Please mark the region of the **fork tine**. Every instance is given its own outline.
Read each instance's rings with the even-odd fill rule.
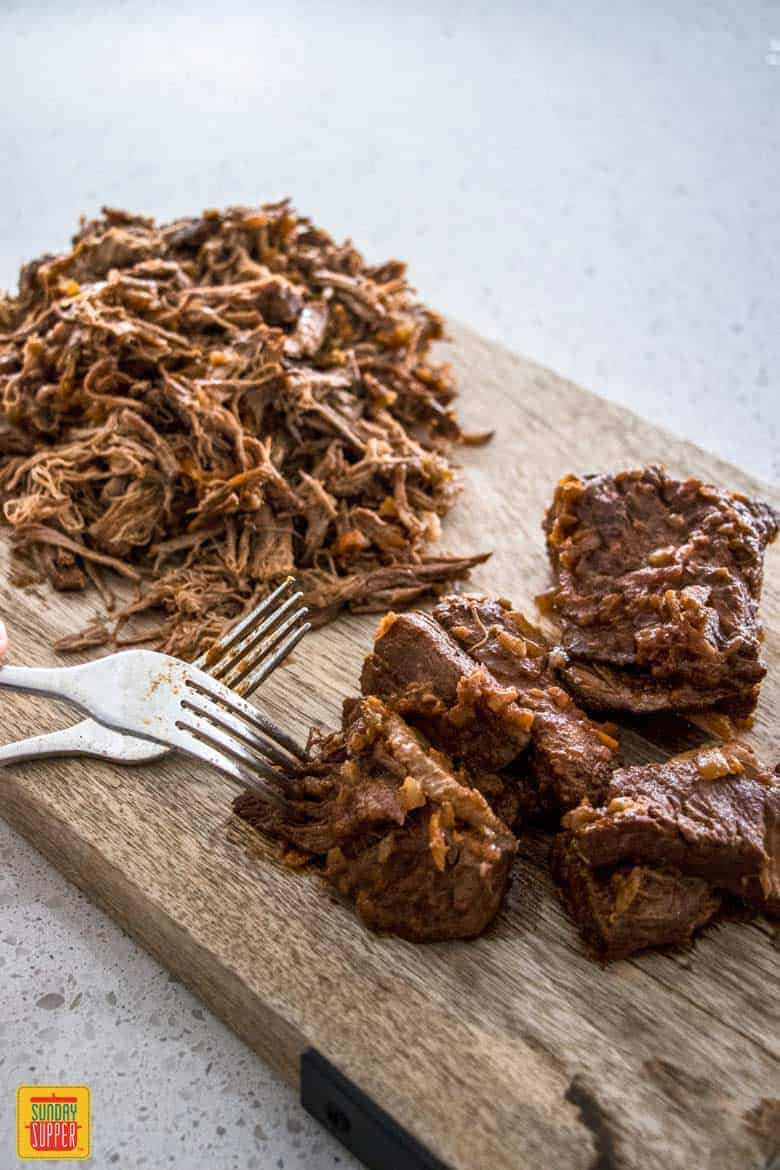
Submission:
[[[272,609],[279,598],[293,585],[295,580],[293,576],[289,576],[257,606],[242,618],[239,622],[232,626],[205,652],[195,660],[194,665],[200,669],[209,670],[212,674],[216,670],[224,654],[259,620]]]
[[[220,728],[224,733],[229,733],[236,739],[262,757],[266,757],[289,773],[298,759],[291,759],[290,754],[280,750],[270,737],[259,734],[218,705],[203,702],[197,703],[188,698],[181,702],[182,710],[191,712],[201,720]]]
[[[153,741],[125,731],[115,730],[92,719],[85,719],[55,732],[30,737],[0,746],[0,766],[29,760],[83,756],[104,759],[123,764],[135,764],[149,762],[163,757],[169,749],[160,741]],[[194,665],[208,671],[211,660],[217,664],[228,649],[269,612],[294,583],[294,576],[288,576],[284,581],[239,621],[224,633],[205,654],[200,655]],[[268,640],[263,649],[264,661],[257,665],[256,659],[240,686],[241,696],[249,695],[284,660],[308,629],[308,624],[303,630],[290,636],[275,650],[281,635],[278,630]],[[249,780],[230,774],[240,782],[249,784]]]
[[[209,717],[195,707],[189,706],[176,723],[178,730],[196,734],[201,739],[206,738],[222,752],[249,768],[254,769],[265,778],[277,784],[280,792],[290,776],[286,770],[290,765],[282,765],[283,771],[275,767],[254,748],[252,744],[246,744],[233,734],[229,726],[215,724]]]
[[[172,725],[168,741],[170,747],[208,763],[232,778],[244,782],[244,777],[238,773],[249,771],[237,754],[234,756],[235,741],[227,740],[223,746],[219,733],[213,734],[215,730],[193,713],[181,712],[181,718],[177,718]],[[260,766],[256,768],[257,776],[261,776],[261,767],[270,769],[270,765],[264,765],[260,761]],[[252,768],[256,767],[254,758]],[[270,776],[261,778],[271,780]],[[276,783],[276,774],[272,780]]]
[[[255,625],[238,640],[232,644],[210,671],[213,677],[223,678],[241,664],[245,656],[251,653],[262,640],[301,600],[303,596],[302,591],[297,591],[288,597],[256,626]]]
[[[235,692],[242,696],[250,695],[281,663],[292,651],[311,628],[311,623],[307,623],[292,631],[281,645],[270,657],[263,660],[255,671],[246,676],[242,681],[234,685]]]
[[[259,639],[260,643],[259,649],[255,651],[255,643],[243,650],[236,663],[218,676],[224,684],[234,688],[249,674],[253,672],[263,659],[294,626],[308,615],[308,607],[301,607],[289,616],[265,639]]]
[[[191,676],[187,678],[186,685],[226,711],[239,721],[254,728],[273,741],[277,745],[284,748],[297,760],[306,760],[306,753],[288,734],[260,711],[220,682],[201,672],[197,678]]]
[[[189,721],[183,720],[177,722],[176,727],[179,734],[179,747],[193,756],[207,762],[235,781],[259,793],[264,799],[285,810],[290,806],[280,790],[285,778],[266,763],[244,750],[230,738],[222,735],[217,728],[202,723],[198,716],[192,716]]]

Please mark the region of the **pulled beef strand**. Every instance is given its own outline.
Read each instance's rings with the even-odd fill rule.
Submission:
[[[463,434],[454,415],[452,374],[429,360],[430,345],[444,334],[441,318],[416,301],[398,261],[370,267],[350,242],[340,245],[283,201],[256,209],[238,207],[160,226],[148,218],[106,208],[97,220],[82,223],[69,254],[43,257],[23,267],[16,297],[0,297],[0,498],[18,553],[57,588],[79,590],[94,582],[105,602],[111,600],[109,573],[140,581],[137,598],[116,610],[103,639],[133,640],[135,615],[156,615],[155,642],[165,652],[192,658],[288,573],[295,571],[318,620],[328,620],[344,605],[364,612],[408,605],[467,572],[484,557],[425,556],[460,488],[449,454],[454,444],[484,439]]]

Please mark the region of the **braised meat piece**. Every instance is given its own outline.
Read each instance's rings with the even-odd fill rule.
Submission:
[[[551,858],[553,875],[560,889],[566,908],[588,942],[600,957],[606,960],[620,959],[645,948],[688,944],[697,930],[713,918],[719,908],[720,900],[703,879],[687,876],[671,868],[654,868],[644,865],[622,866],[613,871],[594,870],[583,859],[570,835],[562,834],[556,839]]]
[[[640,470],[580,478],[570,475],[560,481],[545,520],[548,550],[558,583],[548,600],[562,627],[562,646],[571,661],[562,671],[566,683],[587,706],[600,711],[621,710],[642,713],[667,710],[690,711],[716,708],[728,714],[745,715],[754,708],[765,669],[760,657],[759,603],[765,547],[777,536],[777,517],[769,506],[693,479],[675,480],[661,467],[651,466]]]
[[[773,915],[780,913],[780,785],[775,774],[762,767],[749,747],[734,741],[719,746],[701,748],[661,763],[620,769],[612,775],[603,808],[593,808],[586,802],[563,818],[564,827],[579,856],[592,867],[613,867],[630,861],[676,867],[685,873],[706,879],[711,885],[732,892]]]
[[[474,937],[483,931],[496,914],[506,890],[516,839],[462,772],[454,771],[448,759],[433,748],[378,698],[373,696],[346,705],[343,732],[325,739],[318,756],[290,792],[291,805],[285,814],[249,792],[239,797],[233,805],[237,814],[254,826],[271,832],[296,849],[320,856],[325,880],[354,902],[366,925],[416,942]]]
[[[527,747],[534,714],[519,700],[517,690],[500,684],[492,674],[461,649],[440,624],[427,614],[416,612],[402,615],[387,614],[378,627],[373,653],[365,660],[361,677],[361,687],[364,694],[377,694],[423,731],[430,740],[471,768],[494,770],[507,765]]]
[[[542,806],[555,810],[570,809],[587,796],[593,803],[600,803],[615,761],[618,745],[613,728],[596,725],[559,685],[550,658],[550,650],[541,632],[507,601],[471,595],[455,595],[446,598],[433,609],[433,616],[472,658],[484,666],[500,684],[517,692],[517,702],[533,713],[527,766],[538,790]]]
[[[430,616],[422,613],[388,614],[379,625],[373,653],[365,660],[361,681],[363,693],[376,693],[423,731],[430,740],[476,773],[499,770],[515,788],[523,816],[571,808],[586,796],[597,803],[603,795],[618,745],[611,728],[596,726],[557,683],[550,661],[549,648],[540,632],[507,602],[476,596],[454,596],[443,599]]]
[[[534,626],[504,598],[497,599],[475,594],[455,594],[446,597],[433,608],[433,617],[459,644],[469,656],[485,666],[502,685],[523,688],[543,685],[553,681],[548,662],[549,648],[541,632]]]

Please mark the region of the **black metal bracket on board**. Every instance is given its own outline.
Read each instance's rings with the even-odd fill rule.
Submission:
[[[447,1166],[432,1154],[359,1088],[339,1071],[317,1051],[310,1048],[303,1052],[301,1058],[301,1102],[304,1108],[370,1170],[450,1170]]]

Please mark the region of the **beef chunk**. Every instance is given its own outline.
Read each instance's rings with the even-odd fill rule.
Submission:
[[[719,908],[720,900],[703,879],[684,875],[675,869],[650,867],[645,865],[622,866],[613,871],[594,870],[582,858],[571,835],[563,833],[555,840],[551,857],[553,873],[568,911],[591,946],[601,958],[608,960],[623,958],[644,948],[688,944],[697,930],[710,921]]]
[[[764,549],[777,535],[777,518],[769,506],[692,479],[674,480],[659,466],[581,479],[571,474],[560,481],[545,520],[548,550],[558,581],[549,601],[562,626],[562,645],[572,664],[562,674],[579,698],[593,709],[637,712],[706,710],[715,707],[729,714],[744,715],[754,708],[765,669],[761,661],[758,604],[761,591]]]
[[[474,833],[442,826],[435,813],[429,812],[402,829],[390,831],[382,838],[348,850],[333,849],[328,856],[326,878],[343,895],[354,899],[361,919],[373,930],[393,933],[414,942],[476,937],[487,927],[497,913],[508,882],[510,855]],[[434,846],[440,836],[443,862],[437,862]]]
[[[505,599],[496,599],[474,594],[458,594],[445,597],[433,610],[433,617],[460,645],[470,657],[486,667],[503,686],[522,688],[540,686],[552,681],[548,662],[549,648],[541,632],[535,627]]]
[[[750,748],[735,741],[716,747],[701,748],[661,763],[618,770],[612,776],[603,808],[593,808],[586,803],[566,815],[563,823],[583,860],[594,867],[609,867],[628,862],[643,862],[674,867],[742,897],[774,915],[780,912],[780,789],[776,776],[761,766]]]
[[[325,740],[314,760],[291,788],[289,810],[282,812],[253,794],[244,794],[233,804],[237,814],[256,827],[269,831],[297,850],[318,855],[325,880],[354,902],[366,925],[415,941],[473,937],[485,929],[497,912],[507,886],[516,841],[504,822],[494,814],[483,795],[470,785],[466,773],[454,771],[448,759],[434,749],[376,696],[346,705],[343,731]]]
[[[611,727],[597,726],[558,684],[550,658],[550,650],[542,634],[506,601],[468,595],[455,595],[447,598],[433,610],[434,617],[472,658],[484,666],[502,686],[516,690],[518,703],[533,713],[527,766],[539,795],[541,807],[558,811],[573,807],[586,797],[594,803],[600,803],[615,761],[618,744]]]
[[[470,768],[494,771],[515,759],[528,745],[533,713],[517,700],[517,690],[501,686],[492,674],[466,654],[438,623],[427,614],[417,612],[403,615],[388,614],[380,623],[373,652],[365,661],[361,677],[363,694],[377,694],[417,726],[439,747],[456,757]]]

